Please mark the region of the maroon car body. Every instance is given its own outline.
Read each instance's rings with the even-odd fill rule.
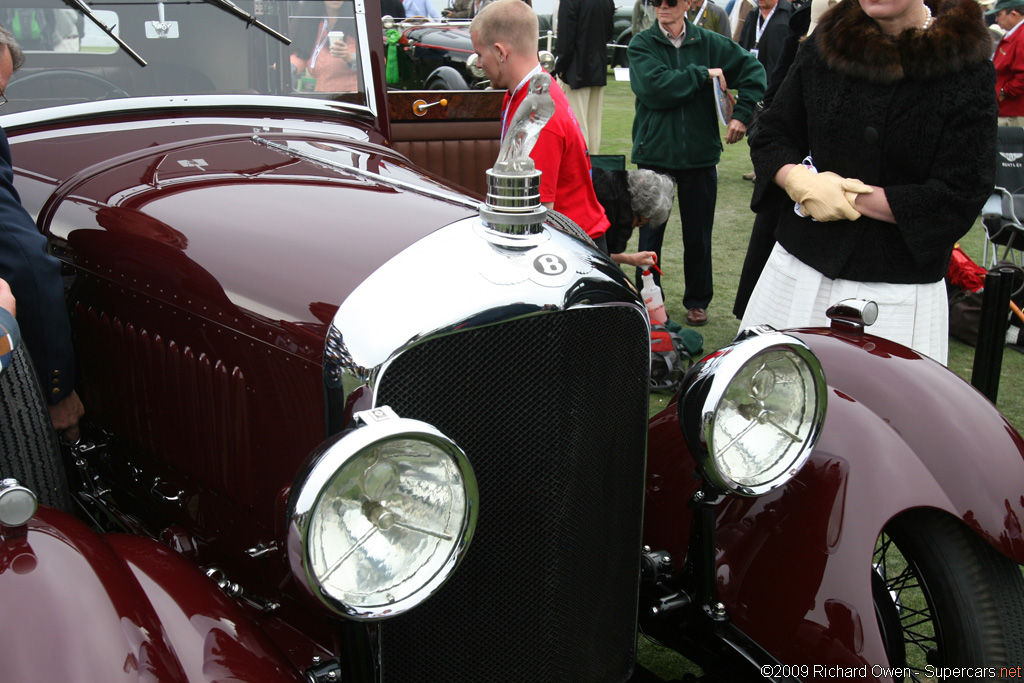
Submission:
[[[907,605],[879,560],[879,540],[920,518],[941,542],[953,538],[993,564],[975,583],[1007,600],[983,637],[1006,648],[1003,657],[959,655],[950,641],[970,639],[969,625],[949,621],[945,590],[962,576],[901,545],[920,577],[937,628],[935,666],[1009,664],[1023,648],[1021,587],[1024,441],[988,401],[944,368],[845,320],[832,329],[754,332],[696,365],[678,399],[648,423],[649,326],[638,294],[620,270],[560,219],[522,201],[529,174],[498,167],[490,180],[517,188],[483,194],[483,171],[496,158],[500,93],[387,93],[382,28],[376,3],[341,2],[359,73],[353,90],[312,93],[298,87],[286,39],[301,21],[330,19],[314,3],[240,2],[245,18],[216,2],[92,2],[101,23],[117,27],[117,42],[56,0],[24,0],[25,7],[77,16],[79,41],[70,52],[35,49],[10,84],[0,122],[9,138],[20,196],[65,268],[86,437],[64,453],[76,517],[44,507],[24,528],[0,531],[0,601],[28,618],[4,621],[0,651],[13,680],[443,680],[620,681],[643,678],[635,659],[638,629],[679,650],[718,678],[821,679],[801,666],[865,668],[865,679],[887,681],[907,662],[900,623]],[[782,446],[744,437],[778,421]],[[394,443],[423,457],[382,456],[373,448]],[[784,406],[757,393],[771,387],[793,399]],[[757,394],[761,412],[752,419],[748,397]],[[742,443],[742,458],[729,462],[731,444]]]
[[[828,418],[810,460],[788,484],[760,498],[732,498],[718,509],[718,578],[722,600],[740,629],[786,662],[803,663],[808,652],[826,653],[828,665],[867,669],[869,680],[889,680],[873,667],[887,659],[881,632],[877,627],[870,572],[865,571],[881,528],[910,509],[938,509],[957,518],[1005,556],[1024,565],[1024,538],[1021,523],[1024,512],[1020,470],[1024,442],[1007,420],[972,387],[936,363],[890,341],[862,334],[817,329],[790,331],[808,344],[827,370],[830,397]],[[676,404],[651,419],[644,542],[683,559],[690,540],[688,501],[701,485],[691,476],[696,467],[679,423]],[[908,409],[907,396],[915,397]]]
[[[42,508],[23,535],[5,539],[2,550],[3,596],[7,611],[20,616],[4,633],[0,651],[9,663],[4,678],[21,681],[55,678],[96,681],[145,680],[236,680],[293,681],[301,680],[283,652],[240,607],[171,547],[136,535],[99,535],[75,519],[49,508]],[[47,633],[45,646],[40,640],[41,633]],[[45,656],[58,651],[61,656]]]

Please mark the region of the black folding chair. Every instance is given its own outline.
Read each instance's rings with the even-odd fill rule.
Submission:
[[[611,155],[591,154],[590,159],[592,167],[601,169],[607,171],[618,171],[625,170],[626,163],[624,155]]]
[[[1019,266],[1024,265],[1024,258],[1020,253],[1024,248],[1024,224],[1020,221],[1024,216],[1024,127],[999,127],[997,140],[996,185],[992,194],[982,210],[982,221],[985,231],[983,265],[987,270],[1002,261],[1011,262]],[[1003,249],[1001,257],[998,250],[1001,245]]]

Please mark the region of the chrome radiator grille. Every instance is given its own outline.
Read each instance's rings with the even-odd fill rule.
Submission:
[[[544,314],[435,339],[414,347],[395,360],[381,378],[377,403],[393,407],[400,415],[431,422],[464,448],[474,467],[480,487],[480,523],[466,559],[445,587],[427,603],[401,617],[381,623],[380,640],[383,680],[387,683],[420,681],[509,682],[621,681],[629,678],[633,666],[646,430],[649,347],[643,315],[635,309],[613,306]]]

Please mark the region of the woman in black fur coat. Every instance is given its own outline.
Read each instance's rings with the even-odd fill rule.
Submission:
[[[742,326],[766,323],[779,327],[827,324],[826,307],[852,295],[879,303],[879,320],[869,331],[897,341],[945,363],[948,345],[947,299],[943,280],[954,244],[969,230],[993,188],[997,106],[993,95],[995,76],[991,61],[991,38],[975,0],[844,0],[826,14],[802,46],[771,107],[762,114],[750,142],[757,178],[751,207],[757,212],[782,204],[774,250],[751,297]]]

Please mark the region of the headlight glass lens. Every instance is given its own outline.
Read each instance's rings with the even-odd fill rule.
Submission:
[[[404,435],[374,443],[351,458],[333,475],[310,513],[307,548],[309,567],[324,594],[361,614],[365,609],[377,616],[386,615],[389,605],[397,606],[424,588],[443,572],[442,581],[459,545],[463,545],[470,514],[466,475],[442,445],[431,440]]]
[[[13,527],[24,525],[35,515],[38,505],[37,498],[32,491],[19,485],[15,479],[4,479],[0,484],[0,524]]]
[[[725,481],[754,489],[767,486],[784,475],[793,476],[791,470],[800,465],[818,432],[823,415],[820,369],[812,365],[808,357],[785,346],[767,348],[751,357],[733,376],[716,407],[708,437],[708,447],[717,469]]]
[[[467,68],[473,77],[478,78],[484,78],[485,74],[483,70],[479,65],[479,60],[477,55],[474,53],[467,58],[466,65]]]

